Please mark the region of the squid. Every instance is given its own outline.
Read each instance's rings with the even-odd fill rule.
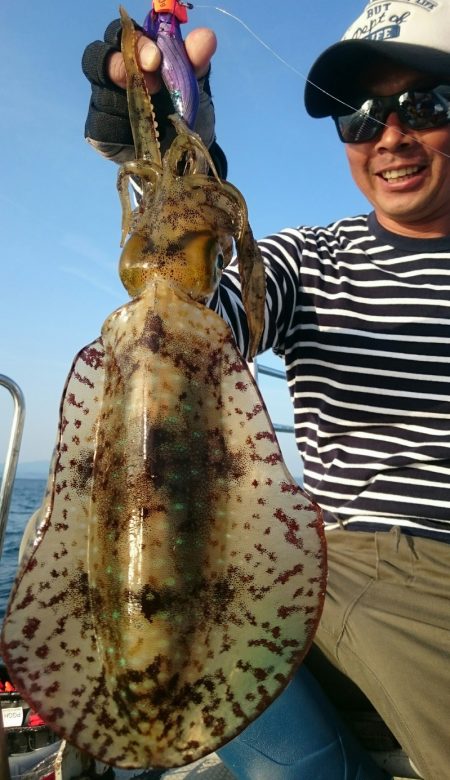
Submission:
[[[245,201],[236,187],[219,179],[206,147],[180,117],[173,117],[177,137],[162,157],[151,102],[136,60],[135,30],[122,7],[122,47],[128,75],[128,99],[137,159],[126,163],[118,173],[118,188],[123,207],[121,279],[131,298],[106,319],[100,336],[75,356],[62,396],[58,435],[47,490],[33,537],[27,545],[9,601],[1,639],[1,655],[18,690],[54,731],[80,750],[105,763],[122,768],[173,767],[186,765],[212,752],[236,736],[282,692],[310,647],[321,614],[326,582],[326,554],[320,511],[288,473],[263,400],[226,322],[206,305],[236,247],[252,355],[257,352],[264,324],[265,285],[262,260],[249,226]],[[131,205],[129,179],[138,179],[143,193],[137,208]]]

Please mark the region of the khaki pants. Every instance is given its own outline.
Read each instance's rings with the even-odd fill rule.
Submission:
[[[329,580],[324,611],[315,642],[329,660],[355,682],[371,701],[425,780],[448,780],[450,776],[450,545],[422,538],[408,536],[395,527],[389,532],[370,533],[335,530],[328,533]]]

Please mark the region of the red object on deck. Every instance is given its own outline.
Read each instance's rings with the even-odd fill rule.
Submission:
[[[27,719],[27,726],[32,727],[40,726],[41,725],[45,725],[45,724],[41,717],[37,713],[33,712],[30,711],[30,712]]]

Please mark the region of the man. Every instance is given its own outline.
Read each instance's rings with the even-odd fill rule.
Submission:
[[[284,357],[294,406],[297,443],[305,463],[305,489],[322,507],[327,528],[329,579],[326,603],[316,640],[323,663],[349,677],[371,700],[425,780],[450,778],[450,745],[447,722],[450,705],[450,344],[450,0],[371,0],[340,42],[329,49],[312,66],[305,94],[307,111],[315,117],[333,116],[356,184],[374,208],[368,216],[345,219],[328,227],[290,229],[259,242],[267,267],[267,323],[261,350],[271,348]],[[117,42],[109,38],[110,49],[88,47],[84,72],[95,82],[87,131],[93,143],[110,156],[126,156],[126,110],[120,118],[121,135],[108,114],[106,94],[123,99],[124,73]],[[198,31],[185,43],[201,82],[204,111],[198,128],[211,143],[213,115],[206,74],[216,41],[209,31]],[[230,322],[241,350],[246,353],[247,329],[243,310],[233,304],[240,284],[234,266],[227,269],[212,305]],[[148,70],[149,90],[158,88],[158,55],[152,43],[141,38],[141,63]],[[210,148],[223,174],[226,169],[223,154],[214,140]],[[103,63],[93,76],[92,60]],[[298,770],[295,778],[310,777]]]

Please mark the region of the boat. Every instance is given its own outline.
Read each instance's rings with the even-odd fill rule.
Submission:
[[[165,780],[252,780],[257,776],[259,780],[270,780],[267,774],[250,775],[246,760],[246,754],[239,744],[240,737],[226,747],[226,764],[216,752],[187,766],[165,771],[163,775],[153,770],[119,770],[97,762],[61,740],[51,730],[30,708],[19,692],[15,691],[9,679],[7,670],[0,660],[0,780],[114,780],[157,780],[160,776]],[[364,696],[357,692],[350,698],[334,685],[327,693],[344,723],[378,765],[396,780],[420,780],[421,776],[416,772],[392,734]],[[9,391],[13,399],[14,409],[10,436],[0,490],[0,559],[6,529],[25,416],[25,403],[22,391],[12,379],[0,374],[0,386]],[[253,370],[256,381],[262,374],[285,382],[284,371],[257,364]],[[276,432],[293,434],[293,426],[274,424]],[[280,720],[276,712],[268,718],[274,729],[280,728]],[[283,730],[289,726],[283,721]]]

